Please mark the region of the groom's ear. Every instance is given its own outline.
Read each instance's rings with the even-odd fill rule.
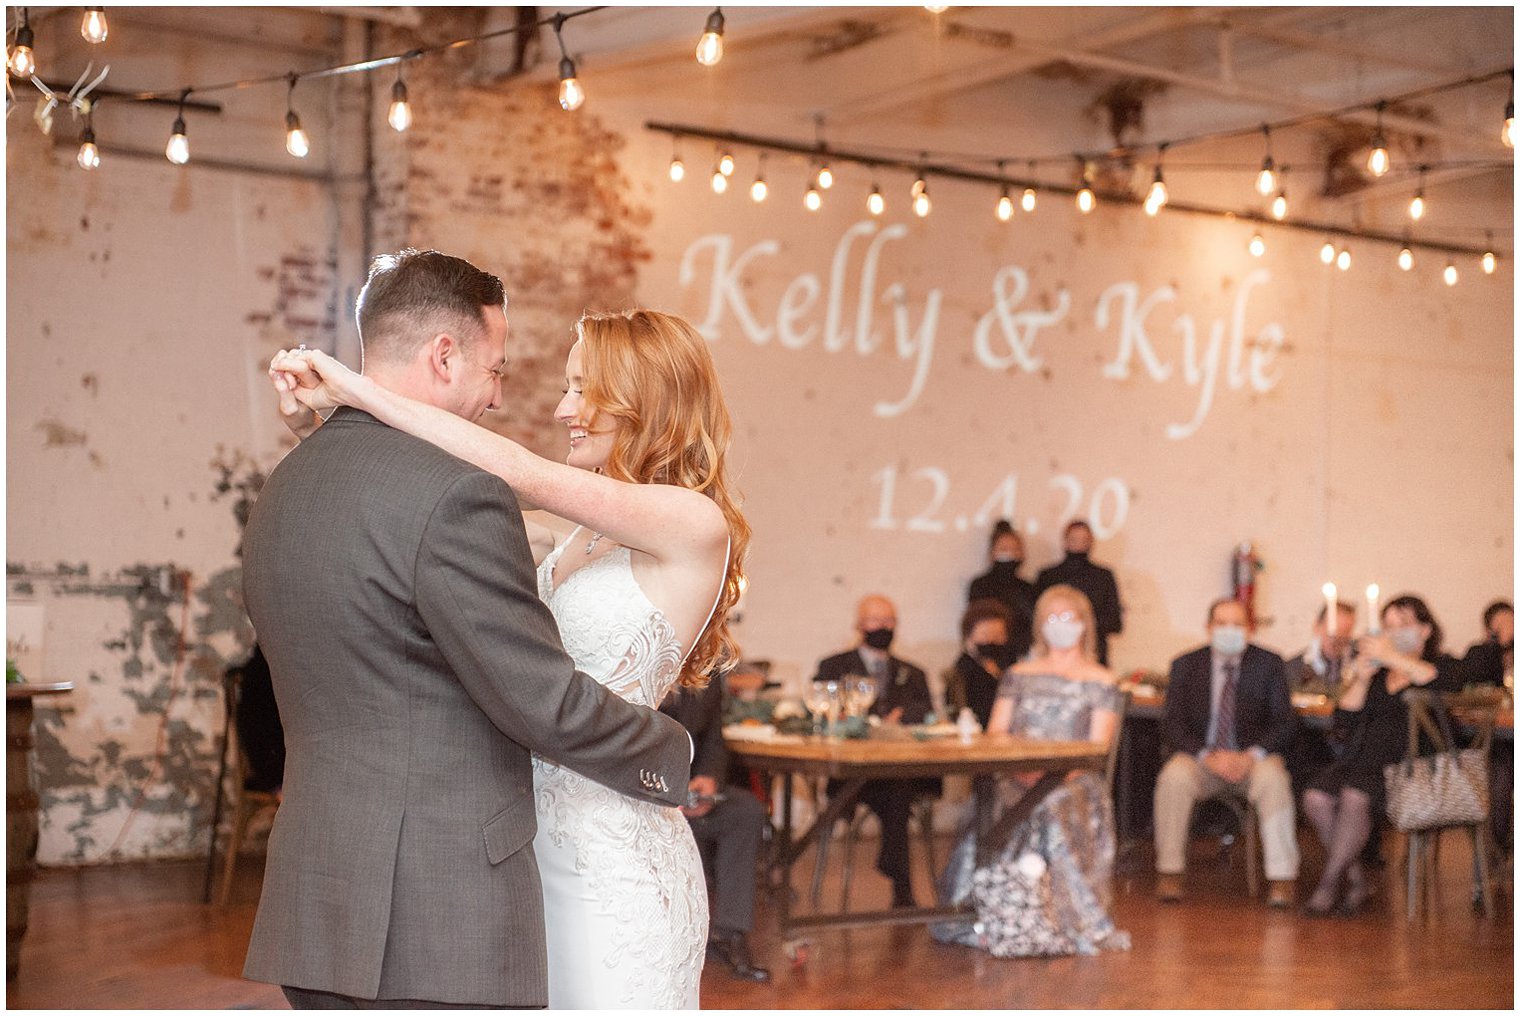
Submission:
[[[425,355],[430,376],[442,383],[447,384],[454,376],[460,366],[460,360],[462,353],[460,346],[447,332],[434,335],[424,346]]]

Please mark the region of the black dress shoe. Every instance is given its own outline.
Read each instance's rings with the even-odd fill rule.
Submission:
[[[730,933],[714,933],[710,938],[709,944],[710,950],[715,951],[730,967],[736,979],[758,982],[766,982],[770,980],[771,975],[769,970],[754,964],[749,949],[745,932],[732,932]]]
[[[894,881],[891,904],[893,908],[915,908],[917,904],[912,892],[910,883],[905,880]]]

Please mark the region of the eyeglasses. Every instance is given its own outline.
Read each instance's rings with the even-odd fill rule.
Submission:
[[[1051,613],[1046,617],[1046,621],[1052,621],[1073,622],[1081,619],[1078,613],[1072,610],[1068,610],[1058,613]]]

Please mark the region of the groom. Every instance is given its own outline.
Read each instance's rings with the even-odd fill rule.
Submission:
[[[271,833],[263,893],[244,971],[248,978],[281,984],[295,1008],[542,1007],[547,1003],[543,905],[532,845],[536,827],[529,754],[536,750],[622,793],[675,806],[685,800],[692,741],[676,721],[625,702],[576,669],[563,651],[554,620],[537,595],[533,565],[517,500],[503,481],[361,412],[344,407],[290,453],[271,475],[249,519],[243,551],[246,607],[269,660],[287,745],[283,802]],[[383,386],[473,420],[499,403],[507,327],[501,281],[456,257],[409,250],[376,258],[356,307],[366,373]]]

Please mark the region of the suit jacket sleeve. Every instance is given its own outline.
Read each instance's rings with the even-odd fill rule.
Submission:
[[[507,737],[623,794],[674,805],[685,801],[692,744],[681,724],[653,710],[631,704],[578,671],[564,651],[552,616],[538,596],[530,549],[515,496],[504,482],[486,473],[470,473],[454,481],[436,505],[424,531],[415,566],[416,606],[434,641],[472,699]],[[657,776],[664,786],[650,786],[646,772]]]
[[[1163,715],[1163,739],[1172,751],[1195,755],[1204,748],[1208,729],[1197,730],[1192,722],[1190,706],[1197,693],[1193,663],[1195,658],[1191,653],[1172,660]],[[1205,683],[1205,696],[1209,692]],[[1205,671],[1204,678],[1206,683],[1208,675]]]
[[[1097,624],[1104,635],[1120,634],[1123,630],[1122,607],[1117,586],[1116,578],[1112,570],[1105,569],[1103,573],[1103,592],[1101,604],[1098,608]]]
[[[1260,746],[1269,753],[1281,755],[1286,754],[1294,739],[1298,721],[1292,706],[1283,660],[1277,654],[1263,650],[1261,656],[1262,662],[1260,666],[1265,685],[1268,719],[1262,733]]]

